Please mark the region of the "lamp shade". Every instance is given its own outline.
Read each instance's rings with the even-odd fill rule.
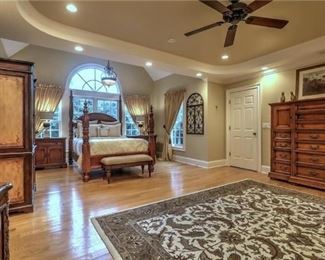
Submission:
[[[45,120],[51,120],[53,118],[54,112],[49,112],[41,111],[43,112],[39,112],[40,118],[40,119]]]

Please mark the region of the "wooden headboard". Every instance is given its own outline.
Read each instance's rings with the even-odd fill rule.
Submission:
[[[117,119],[109,115],[104,113],[94,112],[88,114],[89,120],[90,121],[97,121],[97,123],[108,122],[114,123],[115,122],[120,122]],[[76,119],[79,121],[83,121],[84,115],[83,115]]]

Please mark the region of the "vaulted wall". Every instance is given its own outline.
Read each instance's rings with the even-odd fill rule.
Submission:
[[[31,61],[35,63],[35,72],[38,82],[56,84],[65,87],[65,92],[62,101],[62,135],[66,138],[68,135],[69,109],[69,96],[68,77],[73,69],[83,64],[94,63],[106,66],[107,60],[103,59],[99,59],[87,56],[36,46],[30,45],[10,58],[14,59]],[[153,81],[145,70],[141,67],[113,62],[111,64],[114,68],[119,78],[123,94],[145,94],[150,95],[153,89]]]

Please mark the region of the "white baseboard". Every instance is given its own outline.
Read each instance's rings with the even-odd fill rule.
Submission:
[[[227,164],[226,159],[211,161],[205,161],[191,158],[177,155],[174,155],[173,158],[174,161],[186,164],[197,166],[203,168],[207,168],[207,169],[219,167],[226,166]]]
[[[261,168],[261,173],[266,174],[268,174],[270,171],[270,166],[266,165],[262,165]]]

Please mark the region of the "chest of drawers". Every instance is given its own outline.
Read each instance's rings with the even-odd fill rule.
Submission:
[[[269,174],[270,178],[285,180],[293,183],[300,184],[321,189],[325,189],[325,99],[314,99],[312,100],[306,100],[291,102],[271,104],[271,170]]]

